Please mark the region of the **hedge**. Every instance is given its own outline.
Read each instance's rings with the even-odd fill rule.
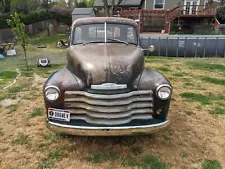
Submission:
[[[33,12],[28,15],[20,14],[19,15],[22,22],[26,25],[27,25],[38,22],[45,20],[48,20],[53,18],[50,12],[46,11],[35,11],[37,12]],[[9,28],[8,24],[7,23],[7,19],[10,19],[10,14],[1,14],[0,17],[0,29]]]

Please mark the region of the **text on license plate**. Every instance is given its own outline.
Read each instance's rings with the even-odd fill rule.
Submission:
[[[70,112],[68,110],[64,110],[58,109],[49,108],[48,111],[48,117],[49,119],[53,119],[57,120],[70,122]]]

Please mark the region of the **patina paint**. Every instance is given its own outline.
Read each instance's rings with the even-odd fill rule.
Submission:
[[[47,86],[56,86],[60,91],[60,98],[54,101],[48,101],[44,95],[46,111],[47,113],[49,108],[59,108],[63,110],[69,110],[71,113],[71,122],[66,122],[48,119],[46,122],[49,128],[57,132],[78,135],[100,136],[117,135],[136,135],[150,133],[166,127],[169,123],[167,118],[170,102],[170,98],[166,100],[159,99],[156,95],[156,88],[162,84],[171,86],[170,82],[160,73],[155,70],[144,67],[144,56],[143,51],[139,46],[139,39],[138,26],[133,20],[122,18],[91,18],[79,19],[74,22],[72,26],[71,36],[73,40],[75,27],[82,24],[111,23],[132,25],[136,30],[138,37],[138,44],[112,43],[91,43],[74,45],[71,40],[67,52],[67,64],[66,68],[60,70],[51,75],[45,84],[43,90],[43,94]],[[111,83],[115,85],[120,84],[127,86],[127,89],[117,90],[99,90],[91,89],[91,85],[101,85]],[[155,113],[160,110],[160,115]],[[118,106],[118,111],[115,110]],[[149,95],[143,94],[148,93]]]

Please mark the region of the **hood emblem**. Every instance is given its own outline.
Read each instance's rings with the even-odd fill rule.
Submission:
[[[127,84],[123,84],[109,83],[104,83],[100,85],[91,85],[91,89],[100,90],[111,90],[126,89],[127,88]]]

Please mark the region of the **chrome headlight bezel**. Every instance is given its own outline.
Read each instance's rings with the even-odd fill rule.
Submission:
[[[162,84],[158,86],[156,90],[156,95],[158,99],[163,100],[167,100],[171,98],[172,92],[172,87],[170,85],[166,84]],[[170,92],[168,96],[169,97],[163,98],[159,95],[160,90],[162,90],[163,89],[168,89]]]
[[[45,98],[49,101],[53,102],[54,101],[58,100],[60,98],[61,94],[60,90],[57,86],[51,85],[49,86],[47,86],[44,91]],[[47,92],[48,90],[52,89],[56,91],[57,93],[56,98],[52,99],[51,99],[46,95],[48,95]]]

